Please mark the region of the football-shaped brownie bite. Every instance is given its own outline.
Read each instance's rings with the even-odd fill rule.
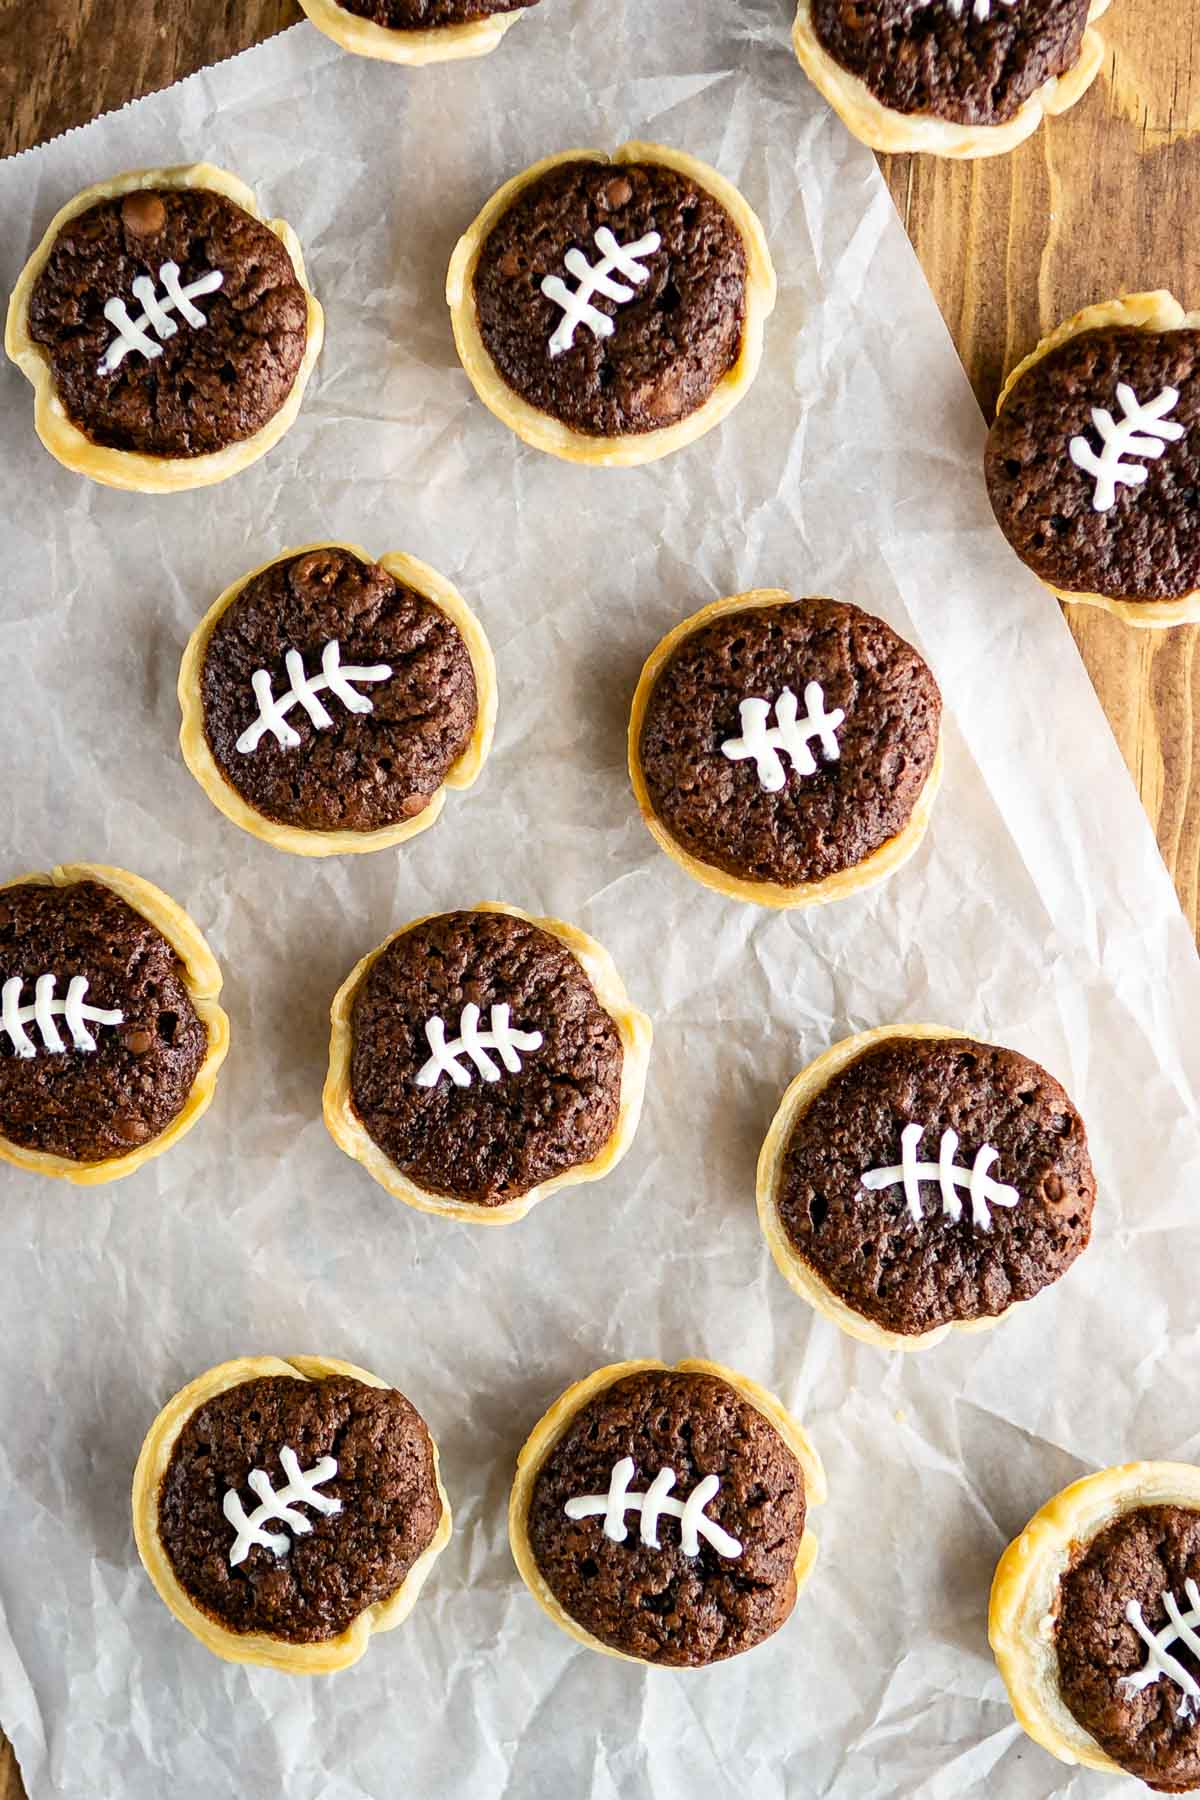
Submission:
[[[631,1006],[612,961],[600,945],[572,926],[487,902],[472,909],[425,917],[401,929],[357,965],[334,999],[325,1120],[337,1143],[391,1193],[422,1211],[487,1223],[510,1223],[558,1188],[608,1175],[630,1145],[640,1112],[651,1036],[650,1021]]]
[[[989,1611],[989,1638],[1019,1723],[1029,1735],[1063,1762],[1136,1777],[1154,1791],[1182,1794],[1200,1786],[1200,1468],[1167,1462],[1134,1462],[1082,1478],[1047,1503],[1005,1552],[995,1574]]]
[[[449,1506],[439,1477],[437,1449],[421,1416],[405,1396],[366,1371],[328,1358],[238,1359],[210,1370],[176,1395],[160,1413],[145,1440],[133,1481],[134,1536],[144,1565],[167,1608],[209,1649],[225,1659],[305,1674],[333,1672],[359,1659],[373,1633],[394,1628],[407,1616],[452,1530]]]
[[[1095,1186],[1082,1119],[1058,1082],[1028,1057],[938,1026],[900,1025],[860,1034],[837,1045],[802,1072],[788,1088],[762,1149],[758,1169],[759,1219],[779,1270],[799,1294],[851,1335],[889,1349],[924,1349],[956,1329],[989,1325],[1063,1276],[1089,1241]]]
[[[287,552],[233,584],[219,599],[188,642],[180,674],[181,746],[189,768],[216,806],[237,825],[282,849],[305,855],[328,855],[392,847],[428,828],[441,813],[447,788],[463,789],[475,782],[490,747],[496,712],[495,663],[482,629],[457,591],[427,565],[396,552],[374,562],[354,546],[325,543]]]
[[[228,1020],[217,1003],[222,974],[203,937],[185,912],[157,888],[128,872],[99,865],[77,864],[26,876],[0,887],[0,1159],[28,1170],[91,1186],[130,1174],[189,1130],[211,1101],[228,1042]]]
[[[294,420],[323,339],[323,313],[307,287],[298,241],[286,223],[261,217],[251,190],[225,171],[204,165],[127,173],[87,189],[60,211],[19,279],[9,308],[5,347],[35,387],[35,425],[47,449],[66,466],[108,485],[154,493],[212,484],[248,466],[275,444]]]
[[[805,1433],[771,1394],[721,1365],[689,1360],[673,1368],[655,1362],[627,1362],[604,1368],[567,1390],[537,1424],[522,1450],[510,1501],[509,1532],[516,1565],[531,1592],[554,1622],[587,1647],[648,1664],[697,1669],[763,1643],[788,1619],[817,1554],[807,1510],[826,1499],[823,1467]]]
[[[1034,132],[1045,117],[1065,112],[1081,98],[1101,70],[1105,46],[1095,24],[1110,0],[862,0],[851,6],[840,0],[799,0],[792,36],[801,66],[855,135],[877,150],[972,158],[1006,153]]]
[[[1200,620],[1200,315],[1188,315],[1166,292],[1152,292],[1087,308],[1045,340],[1008,378],[988,440],[986,463],[988,491],[998,523],[1019,557],[1062,599],[1101,606],[1133,625],[1163,626]]]
[[[569,460],[608,465],[650,462],[694,440],[723,418],[749,387],[761,358],[764,322],[775,304],[775,278],[761,225],[741,195],[714,170],[688,156],[648,144],[628,144],[612,155],[579,150],[541,161],[499,190],[461,240],[451,262],[447,290],[457,347],[466,372],[486,405],[528,443]]]
[[[676,627],[650,654],[634,696],[629,733],[629,772],[642,817],[659,845],[693,877],[734,898],[784,908],[840,898],[888,876],[914,852],[925,832],[941,773],[941,698],[935,679],[918,652],[881,620],[849,604],[822,598],[796,600],[782,590],[762,590],[715,602]]]
[[[299,0],[306,15],[317,28],[351,53],[400,64],[416,65],[478,57],[495,49],[508,29],[540,0]]]

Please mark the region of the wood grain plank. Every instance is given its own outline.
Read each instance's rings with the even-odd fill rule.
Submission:
[[[1184,302],[1200,306],[1200,291],[1188,289],[1189,263],[1200,172],[1200,24],[1149,0],[1119,0],[1104,25],[1110,48],[1103,76],[1084,103],[1005,160],[964,165],[901,158],[883,159],[884,172],[979,399],[989,413],[1006,369],[1059,319],[1094,299],[1140,287],[1170,286]],[[0,0],[0,154],[15,153],[268,37],[301,16],[292,0],[40,0],[36,32],[30,29],[28,0]],[[1132,631],[1093,609],[1068,609],[1068,620],[1152,821],[1193,929],[1200,916],[1200,762],[1193,752],[1200,701],[1200,628],[1154,633]],[[0,1738],[0,1800],[24,1800],[11,1751]]]

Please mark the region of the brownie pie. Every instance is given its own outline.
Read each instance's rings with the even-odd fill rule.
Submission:
[[[218,599],[189,642],[179,677],[184,758],[209,797],[234,823],[281,848],[310,856],[391,847],[428,828],[441,813],[447,788],[464,789],[476,779],[490,746],[497,706],[494,662],[483,631],[457,591],[425,564],[395,552],[375,563],[355,547],[326,543],[287,552],[234,584]]]
[[[599,1178],[613,1169],[632,1139],[640,1109],[650,1042],[650,1021],[631,1006],[609,956],[596,942],[570,926],[491,904],[421,919],[402,929],[356,967],[335,998],[324,1117],[336,1142],[390,1192],[421,1210],[487,1222],[509,1222],[560,1186]]]
[[[495,49],[509,28],[540,0],[299,0],[310,22],[349,52],[401,64],[416,65],[481,56]]]
[[[695,1669],[739,1654],[766,1640],[787,1620],[815,1559],[817,1545],[807,1524],[808,1509],[826,1498],[823,1468],[802,1429],[765,1390],[719,1365],[693,1361],[671,1368],[652,1362],[628,1362],[602,1369],[565,1392],[535,1428],[521,1453],[510,1505],[510,1540],[521,1577],[555,1622],[586,1646],[638,1662]]]
[[[1060,1084],[1028,1057],[939,1027],[897,1025],[848,1039],[810,1065],[789,1087],[761,1152],[758,1176],[759,1218],[780,1272],[801,1295],[850,1334],[886,1348],[919,1349],[937,1342],[952,1329],[990,1324],[1061,1277],[1088,1244],[1096,1189],[1083,1122]]]
[[[300,1673],[328,1673],[358,1660],[373,1633],[394,1627],[407,1615],[451,1531],[449,1506],[439,1478],[437,1449],[421,1416],[403,1395],[360,1368],[327,1359],[258,1357],[228,1362],[194,1381],[163,1408],[146,1438],[134,1478],[134,1521],[139,1553],[162,1600],[206,1647],[222,1657]]]
[[[0,887],[0,1158],[25,1169],[91,1186],[128,1174],[182,1136],[207,1108],[227,1046],[228,1024],[217,1002],[222,975],[206,943],[188,916],[159,889],[122,870],[82,864],[28,876]]]
[[[1200,1788],[1200,1658],[1196,1650],[1200,1603],[1200,1471],[1190,1465],[1140,1461],[1094,1474],[1075,1483],[1044,1506],[1006,1552],[995,1573],[989,1615],[989,1636],[1018,1720],[1032,1737],[1064,1762],[1134,1776],[1158,1793],[1184,1793]]]
[[[940,695],[935,679],[918,652],[881,620],[852,605],[821,598],[795,600],[780,590],[763,590],[715,602],[674,629],[650,654],[634,696],[629,735],[629,771],[642,816],[659,845],[693,877],[735,898],[783,908],[835,899],[884,879],[912,854],[924,834],[940,775]]]
[[[775,278],[760,223],[735,188],[695,159],[651,145],[631,144],[614,153],[573,152],[538,163],[499,191],[460,242],[451,264],[448,291],[457,346],[464,366],[482,400],[527,443],[572,460],[605,464],[649,462],[695,439],[724,416],[749,385],[761,356],[763,324],[774,304]]]
[[[1200,315],[1189,316],[1167,292],[1136,295],[1088,308],[1047,338],[1008,380],[987,442],[986,469],[989,496],[999,525],[1020,559],[1062,599],[1100,605],[1134,625],[1164,626],[1200,618]]]
[[[979,157],[1007,152],[1036,130],[1044,117],[1067,111],[1087,90],[1103,65],[1104,43],[1094,25],[1110,0],[863,0],[851,6],[843,0],[799,0],[792,41],[803,68],[852,131],[873,148],[889,151],[923,151],[953,157]]]
[[[251,190],[221,169],[200,166],[126,174],[86,190],[59,213],[18,282],[9,311],[6,347],[36,388],[35,422],[47,448],[67,466],[110,485],[149,492],[209,485],[247,466],[274,445],[292,423],[321,344],[322,312],[307,289],[299,247],[289,226],[260,217]]]

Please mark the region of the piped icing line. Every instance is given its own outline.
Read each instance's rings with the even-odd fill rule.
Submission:
[[[435,1014],[426,1022],[425,1032],[431,1055],[418,1072],[415,1079],[418,1086],[429,1088],[435,1087],[443,1074],[448,1074],[456,1087],[471,1086],[472,1075],[460,1058],[468,1057],[484,1081],[494,1082],[500,1079],[500,1071],[487,1052],[495,1049],[507,1071],[517,1073],[523,1068],[518,1051],[535,1050],[541,1046],[544,1036],[538,1031],[523,1031],[511,1027],[509,1004],[495,1004],[490,1007],[490,1029],[479,1032],[480,1008],[471,1002],[461,1011],[458,1038],[447,1042],[445,1036],[445,1021]]]
[[[17,1057],[27,1060],[37,1055],[37,1045],[24,1028],[32,1022],[40,1033],[43,1049],[52,1054],[65,1053],[67,1047],[57,1027],[56,1018],[62,1018],[70,1035],[73,1049],[84,1052],[96,1052],[97,1043],[87,1024],[120,1025],[125,1017],[122,1011],[88,1006],[84,998],[90,985],[87,977],[77,975],[70,980],[65,999],[54,998],[58,977],[52,973],[44,973],[35,980],[33,1004],[20,1005],[24,980],[17,975],[7,979],[0,990],[0,1036],[8,1036]]]
[[[958,1133],[948,1128],[941,1133],[938,1162],[917,1162],[917,1150],[927,1127],[915,1122],[906,1125],[901,1134],[901,1164],[867,1171],[861,1177],[862,1186],[873,1192],[902,1184],[908,1212],[916,1225],[922,1222],[921,1182],[937,1182],[940,1188],[943,1214],[958,1223],[963,1210],[958,1189],[967,1188],[971,1205],[973,1227],[987,1231],[991,1226],[989,1204],[1012,1208],[1020,1202],[1019,1190],[991,1179],[987,1171],[998,1159],[998,1152],[988,1143],[980,1146],[969,1169],[954,1162],[959,1143]]]
[[[583,325],[597,338],[609,338],[615,331],[614,319],[591,303],[597,293],[622,305],[635,297],[636,289],[649,279],[649,272],[639,259],[654,253],[661,247],[661,235],[652,231],[630,245],[621,246],[608,227],[599,227],[594,234],[594,242],[603,259],[593,266],[581,250],[572,247],[564,258],[565,267],[580,285],[572,291],[557,274],[543,278],[541,292],[563,310],[563,317],[549,340],[550,357],[557,357],[573,346],[576,329]],[[632,288],[612,278],[617,271],[633,284]]]
[[[205,326],[208,318],[191,302],[223,287],[224,276],[220,270],[210,270],[186,286],[180,284],[180,268],[172,259],[160,265],[158,278],[164,290],[164,297],[160,299],[153,280],[145,275],[135,278],[131,285],[132,295],[145,309],[138,318],[131,318],[125,300],[114,296],[105,302],[104,317],[117,329],[117,335],[109,344],[98,366],[98,374],[113,374],[129,353],[136,351],[152,360],[162,355],[162,346],[148,334],[152,330],[162,340],[171,339],[179,328],[171,314],[176,312],[193,330]]]
[[[1191,1721],[1200,1716],[1200,1686],[1183,1664],[1166,1647],[1177,1640],[1200,1658],[1200,1637],[1195,1628],[1200,1622],[1200,1590],[1194,1580],[1186,1579],[1183,1590],[1192,1610],[1183,1613],[1172,1593],[1164,1592],[1161,1596],[1169,1621],[1157,1634],[1150,1631],[1137,1600],[1130,1600],[1125,1609],[1125,1617],[1147,1648],[1146,1661],[1137,1673],[1119,1678],[1117,1685],[1125,1694],[1134,1694],[1152,1685],[1165,1675],[1182,1693],[1177,1705],[1178,1718]]]
[[[285,656],[285,666],[290,688],[277,699],[273,696],[270,672],[258,669],[252,677],[252,687],[260,710],[257,718],[236,741],[236,750],[249,755],[269,731],[285,749],[299,746],[302,737],[286,720],[285,714],[299,703],[317,730],[332,727],[334,720],[317,696],[327,689],[339,699],[348,712],[365,715],[374,711],[372,700],[358,693],[352,684],[378,683],[391,677],[391,665],[341,665],[339,640],[329,640],[322,651],[320,676],[308,677],[300,652],[290,647]]]
[[[1167,445],[1185,437],[1187,428],[1166,418],[1179,402],[1179,390],[1168,386],[1153,400],[1142,405],[1130,385],[1119,382],[1115,392],[1122,416],[1118,421],[1107,408],[1092,407],[1092,422],[1103,443],[1098,455],[1086,437],[1080,435],[1070,439],[1069,454],[1078,468],[1095,477],[1093,508],[1096,512],[1108,512],[1116,502],[1118,484],[1136,487],[1147,481],[1148,471],[1144,464],[1122,460],[1128,457],[1156,459],[1163,455]]]
[[[773,704],[761,698],[748,698],[738,703],[742,735],[722,741],[721,753],[731,761],[753,759],[760,786],[767,792],[780,792],[786,784],[787,776],[781,753],[788,756],[799,776],[814,774],[818,764],[809,746],[811,740],[819,740],[826,760],[840,760],[840,749],[836,733],[846,719],[842,708],[826,713],[823,690],[819,683],[811,680],[804,688],[805,718],[800,719],[795,693],[786,686]],[[776,723],[770,728],[767,723],[773,709]]]
[[[973,0],[972,15],[977,22],[986,22],[991,17],[991,0]],[[954,17],[961,18],[966,0],[947,0],[948,8]],[[1000,0],[1000,3],[1010,9],[1017,4],[1017,0]]]
[[[302,1503],[329,1517],[342,1511],[342,1502],[337,1498],[319,1493],[317,1489],[338,1474],[338,1461],[332,1456],[323,1456],[308,1470],[302,1470],[293,1449],[285,1445],[280,1452],[280,1463],[287,1480],[284,1486],[275,1490],[267,1473],[259,1468],[251,1470],[246,1481],[261,1504],[248,1516],[235,1489],[226,1490],[222,1511],[236,1534],[227,1556],[231,1567],[241,1564],[255,1544],[280,1557],[291,1548],[286,1532],[271,1533],[265,1526],[277,1522],[286,1525],[295,1536],[307,1535],[313,1530],[312,1521],[295,1509]]]
[[[630,1492],[635,1473],[635,1461],[627,1456],[614,1464],[607,1494],[578,1496],[567,1500],[563,1512],[574,1521],[602,1515],[604,1536],[619,1544],[629,1536],[624,1514],[632,1511],[640,1514],[640,1542],[648,1548],[659,1549],[658,1522],[663,1514],[680,1520],[680,1550],[687,1557],[699,1555],[699,1541],[702,1536],[722,1558],[734,1559],[742,1555],[742,1543],[705,1515],[705,1508],[715,1497],[721,1484],[718,1476],[709,1474],[701,1479],[684,1501],[670,1496],[677,1477],[670,1467],[662,1467],[645,1492]]]

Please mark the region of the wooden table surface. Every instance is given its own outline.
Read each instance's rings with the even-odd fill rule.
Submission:
[[[1007,158],[965,165],[909,158],[882,159],[887,180],[982,405],[989,413],[1006,370],[1054,323],[1088,302],[1135,289],[1166,286],[1187,304],[1200,305],[1187,265],[1200,189],[1200,149],[1190,138],[1200,127],[1200,35],[1184,29],[1181,0],[1118,0],[1104,25],[1110,51],[1104,73],[1083,103]],[[0,155],[19,151],[260,40],[300,18],[293,0],[42,0],[34,31],[23,0],[0,0]],[[1072,630],[1155,829],[1194,931],[1200,914],[1200,770],[1193,770],[1193,713],[1200,705],[1197,627],[1155,632],[1131,630],[1092,608],[1067,609]],[[24,1800],[11,1753],[0,1737],[0,1800]]]

